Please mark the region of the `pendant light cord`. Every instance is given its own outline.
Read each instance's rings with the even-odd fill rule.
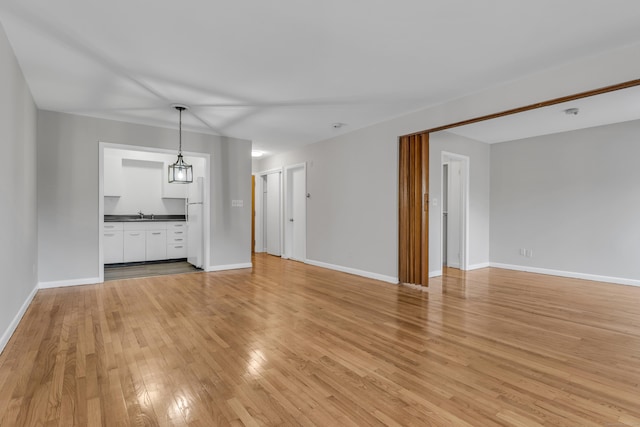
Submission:
[[[179,112],[179,155],[181,155],[182,137],[182,112],[183,108],[178,108]]]

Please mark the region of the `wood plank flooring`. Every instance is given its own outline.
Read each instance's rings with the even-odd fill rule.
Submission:
[[[104,284],[39,291],[0,359],[0,426],[214,426],[219,425],[388,426],[640,426],[640,288],[561,278],[489,268],[466,273],[449,270],[446,277],[431,280],[427,291],[379,282],[264,255],[256,255],[253,269],[112,281]]]

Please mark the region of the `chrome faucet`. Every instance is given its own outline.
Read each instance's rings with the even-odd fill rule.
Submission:
[[[138,212],[140,219],[143,219],[144,217],[144,215],[142,211],[140,209]]]

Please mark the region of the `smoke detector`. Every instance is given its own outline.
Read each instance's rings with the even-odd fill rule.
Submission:
[[[333,123],[332,126],[335,129],[339,129],[343,127],[344,126],[346,126],[346,123],[345,123],[335,122],[337,123]]]

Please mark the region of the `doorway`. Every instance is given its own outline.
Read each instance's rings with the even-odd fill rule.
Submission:
[[[468,250],[468,206],[469,196],[468,191],[469,157],[451,153],[443,152],[441,158],[441,192],[442,196],[441,213],[441,259],[443,268],[453,268],[467,270]]]
[[[285,181],[284,185],[285,203],[284,242],[283,258],[289,258],[298,261],[304,262],[306,259],[306,202],[307,198],[306,183],[306,164],[304,163],[285,167]]]
[[[274,172],[262,175],[262,201],[263,207],[262,212],[263,216],[262,218],[263,228],[262,226],[264,251],[271,255],[277,256],[281,256],[281,247],[282,201],[281,193],[282,191],[282,171],[278,170]]]
[[[167,166],[175,161],[175,151],[154,148],[99,142],[99,199],[98,220],[99,268],[100,280],[171,274],[207,269],[210,247],[210,215],[209,198],[210,166],[209,155],[204,153],[184,153],[185,158],[194,166],[194,183],[186,185],[178,184],[168,185]],[[109,274],[105,275],[105,263]]]

